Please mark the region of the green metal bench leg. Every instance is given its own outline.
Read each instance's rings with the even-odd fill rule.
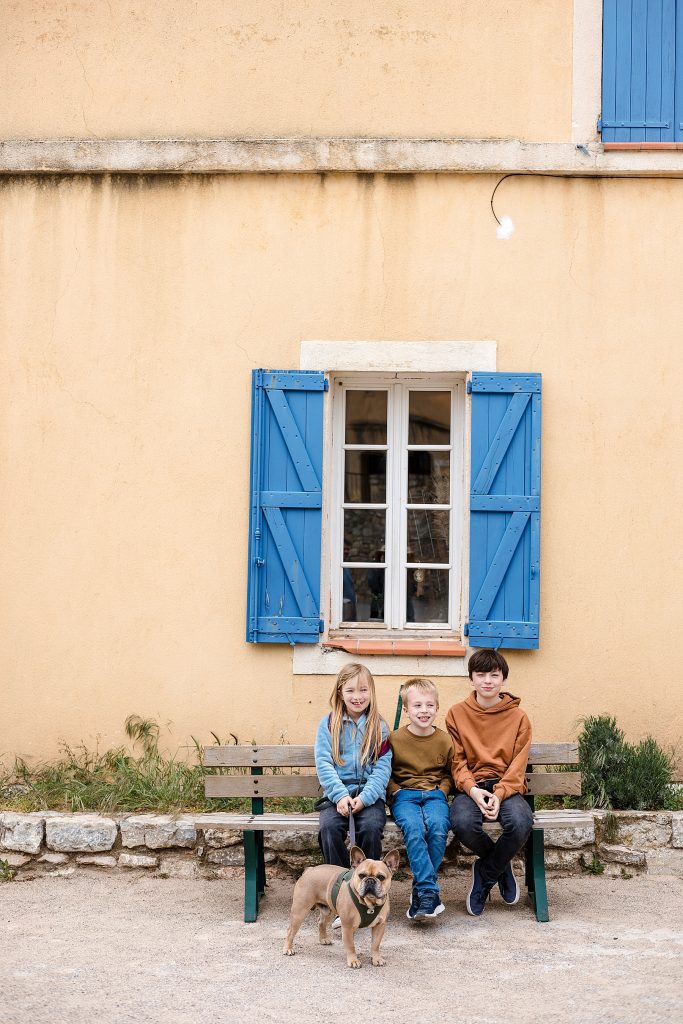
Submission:
[[[548,922],[549,918],[544,859],[544,833],[542,829],[533,829],[529,840],[531,847],[531,867],[533,888],[530,893],[536,916],[537,922]]]
[[[257,859],[258,875],[257,882],[259,899],[264,895],[266,886],[265,862],[264,851],[264,831],[255,832],[257,847]]]
[[[255,922],[257,918],[260,895],[259,888],[259,854],[257,836],[253,831],[244,831],[245,873],[245,894],[244,917],[245,922]]]

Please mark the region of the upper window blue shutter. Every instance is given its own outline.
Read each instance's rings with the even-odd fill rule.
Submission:
[[[674,93],[680,89],[675,80],[677,20],[680,28],[683,3],[678,3],[679,10],[677,19],[676,0],[603,0],[603,17],[602,111],[600,126],[603,142],[673,142],[683,137],[680,125],[683,108]]]
[[[254,370],[252,376],[252,428],[251,451],[248,589],[247,598],[247,641],[254,642],[314,643],[318,641],[322,625],[320,617],[320,582],[322,499],[323,399],[327,384],[324,373],[313,371],[284,371]]]
[[[472,377],[470,533],[470,616],[467,632],[472,647],[533,648],[539,647],[541,423],[541,374],[474,373]]]

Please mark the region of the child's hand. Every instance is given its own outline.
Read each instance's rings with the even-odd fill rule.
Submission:
[[[500,798],[495,794],[488,794],[488,800],[487,807],[488,811],[487,816],[491,820],[495,820],[498,816],[500,805]]]
[[[471,799],[476,803],[483,815],[487,820],[494,820],[498,813],[499,803],[498,798],[484,790],[480,789],[476,786],[471,789],[469,794]],[[492,805],[491,800],[496,802],[495,811],[492,811]]]
[[[365,806],[360,796],[357,796],[351,800],[351,809],[352,813],[357,813],[361,811]]]
[[[347,795],[340,799],[336,806],[337,812],[343,816],[347,817],[352,810],[353,812],[353,799]]]

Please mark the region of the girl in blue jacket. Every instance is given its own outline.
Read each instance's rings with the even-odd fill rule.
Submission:
[[[356,842],[367,858],[380,859],[383,828],[386,820],[385,803],[386,789],[391,773],[391,752],[388,742],[389,729],[379,714],[373,677],[366,667],[356,662],[345,666],[338,675],[330,700],[332,711],[319,723],[315,743],[316,770],[326,798],[319,803],[320,817],[319,842],[326,862],[348,868],[350,863],[345,841],[349,825],[349,812],[353,812],[356,829]]]

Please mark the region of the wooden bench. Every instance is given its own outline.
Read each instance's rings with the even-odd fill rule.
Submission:
[[[251,813],[216,812],[197,816],[195,823],[197,828],[240,829],[244,835],[245,875],[245,897],[244,920],[251,923],[257,918],[260,899],[265,892],[264,831],[293,830],[318,833],[318,813],[264,813],[264,799],[278,797],[298,797],[317,798],[322,794],[316,774],[310,772],[314,765],[313,746],[217,746],[204,749],[204,766],[232,770],[232,774],[208,775],[205,782],[205,793],[209,798],[251,797]],[[592,823],[591,814],[576,810],[534,810],[534,797],[541,795],[581,795],[581,774],[576,771],[547,772],[536,769],[550,765],[575,765],[579,762],[577,743],[536,744],[531,747],[527,777],[530,792],[526,798],[534,811],[534,826],[524,851],[525,865],[525,882],[538,922],[549,921],[544,859],[544,834],[547,829],[588,826]],[[400,831],[393,821],[388,819],[384,834],[400,839]],[[485,825],[487,831],[497,832],[501,826],[494,823]],[[282,769],[291,769],[292,773],[284,774]]]

